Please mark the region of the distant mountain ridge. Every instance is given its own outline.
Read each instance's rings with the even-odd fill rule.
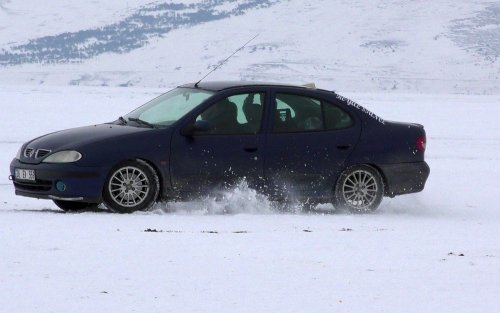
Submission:
[[[258,38],[208,78],[214,80],[259,80],[297,83],[316,82],[318,86],[339,91],[486,94],[500,94],[500,3],[489,0],[423,0],[419,1],[397,0],[381,1],[343,0],[164,0],[151,2],[147,0],[118,0],[82,2],[78,0],[52,0],[42,7],[37,0],[0,0],[0,84],[154,87],[166,88],[197,80],[254,35],[259,34]]]
[[[278,0],[248,0],[244,2],[236,2],[232,0],[205,0],[199,3],[185,4],[181,2],[177,3],[153,3],[139,8],[132,14],[120,21],[112,24],[90,29],[86,29],[75,32],[66,32],[56,35],[32,39],[27,43],[8,47],[0,50],[0,64],[5,66],[32,63],[63,63],[78,62],[95,57],[104,53],[117,53],[122,54],[147,45],[151,38],[160,37],[171,31],[181,27],[190,26],[244,14],[246,10],[266,8],[278,2]],[[230,3],[235,4],[227,10],[220,6]]]

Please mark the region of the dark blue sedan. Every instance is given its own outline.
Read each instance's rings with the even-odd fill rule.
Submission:
[[[426,136],[423,125],[386,121],[358,104],[333,92],[310,87],[249,82],[208,82],[181,86],[156,98],[114,122],[60,131],[31,140],[23,145],[9,167],[17,195],[53,200],[61,209],[68,211],[85,209],[103,203],[111,210],[122,213],[146,210],[159,200],[174,201],[197,198],[231,186],[243,180],[273,200],[286,201],[292,198],[309,203],[329,203],[356,212],[374,211],[384,197],[423,191],[430,170],[424,159]]]

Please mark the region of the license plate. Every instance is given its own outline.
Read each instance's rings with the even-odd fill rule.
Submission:
[[[17,169],[16,167],[15,172],[15,179],[18,180],[32,181],[36,181],[35,170],[23,169]]]

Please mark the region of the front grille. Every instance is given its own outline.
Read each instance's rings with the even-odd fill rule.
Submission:
[[[28,191],[49,191],[52,187],[52,181],[38,180],[34,183],[30,182],[26,182],[14,181],[14,184],[17,190],[18,189]]]
[[[45,156],[51,152],[50,150],[42,149],[38,149],[36,153],[36,158],[41,158]]]
[[[51,153],[51,150],[43,149],[37,149],[35,152],[35,149],[31,147],[29,147],[25,149],[24,153],[24,157],[27,158],[42,158],[46,156],[50,153]]]
[[[34,150],[34,149],[29,147],[25,149],[24,154],[25,157],[28,158],[32,157],[32,154]]]

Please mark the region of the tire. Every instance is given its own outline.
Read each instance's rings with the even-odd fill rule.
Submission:
[[[144,211],[152,207],[157,201],[160,188],[159,179],[155,170],[147,163],[141,160],[125,161],[112,169],[105,183],[103,193],[103,200],[105,205],[114,212],[121,213],[131,213],[137,211]]]
[[[345,170],[341,175],[335,187],[333,203],[335,208],[339,208],[346,209],[353,213],[366,213],[374,211],[377,209],[381,202],[384,194],[384,184],[381,176],[377,169],[367,165],[356,165]]]
[[[57,207],[58,205],[58,207],[66,212],[72,212],[86,210],[92,210],[97,208],[99,204],[91,203],[79,202],[67,201],[57,200],[53,200],[53,201]]]

